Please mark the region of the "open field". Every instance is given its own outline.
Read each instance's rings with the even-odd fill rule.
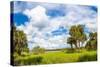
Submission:
[[[49,52],[36,55],[32,54],[28,54],[27,56],[20,56],[16,57],[15,62],[16,64],[14,65],[23,65],[36,64],[34,65],[41,64],[50,64],[63,63],[76,62],[91,61],[96,61],[97,59],[97,55],[96,51],[84,51],[72,53],[68,53],[60,51],[56,52]]]

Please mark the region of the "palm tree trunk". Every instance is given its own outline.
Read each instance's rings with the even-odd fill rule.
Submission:
[[[71,44],[71,49],[73,49],[73,44]]]

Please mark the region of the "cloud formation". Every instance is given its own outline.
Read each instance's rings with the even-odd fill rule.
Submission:
[[[42,3],[38,3],[28,2],[24,2],[27,4],[25,9],[25,6],[23,11],[21,8],[23,7],[22,5],[16,6],[14,6],[17,10],[15,10],[14,9],[14,13],[19,12],[21,12],[27,16],[28,16],[29,20],[30,20],[29,22],[25,22],[25,23],[18,26],[17,27],[18,29],[23,30],[26,34],[27,35],[29,48],[32,49],[32,47],[36,46],[38,45],[47,49],[51,49],[60,48],[70,47],[70,46],[66,44],[67,37],[69,36],[68,32],[69,28],[73,25],[80,24],[86,25],[85,26],[86,33],[92,31],[97,31],[97,13],[94,9],[90,8],[93,6],[89,6],[73,5],[58,4]],[[19,9],[21,10],[19,11],[17,11]]]

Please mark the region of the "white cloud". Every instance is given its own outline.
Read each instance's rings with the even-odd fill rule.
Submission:
[[[55,9],[60,7],[60,8],[62,7],[58,5],[56,6],[47,6],[46,8],[46,5],[41,5],[41,4],[37,6],[32,9],[27,9],[24,11],[22,12],[25,14],[30,18],[30,21],[25,23],[25,25],[18,26],[18,29],[24,30],[24,31],[27,35],[28,40],[29,42],[29,46],[30,44],[32,49],[32,46],[38,45],[42,47],[51,49],[54,48],[66,47],[68,45],[63,45],[66,44],[66,39],[69,35],[53,36],[52,37],[51,31],[53,31],[59,28],[59,26],[63,26],[67,28],[68,29],[69,29],[71,25],[79,24],[83,24],[87,26],[87,28],[91,30],[92,31],[93,31],[97,28],[96,25],[97,27],[96,21],[97,23],[96,17],[97,19],[96,15],[97,17],[96,13],[86,7],[76,6],[70,6],[72,5],[66,6],[65,4],[66,10],[65,8],[66,14],[66,15],[61,17],[59,16],[60,17],[50,18],[46,13],[47,7],[51,9]],[[44,34],[49,33],[50,36],[47,36]],[[92,18],[90,17],[93,16]],[[30,43],[31,41],[31,45]],[[32,42],[33,41],[35,42]]]
[[[25,9],[24,14],[28,15],[28,16],[30,19],[31,26],[32,25],[41,29],[46,26],[47,26],[48,22],[48,16],[44,13],[46,13],[46,9],[44,7],[38,6],[30,10],[26,10]]]

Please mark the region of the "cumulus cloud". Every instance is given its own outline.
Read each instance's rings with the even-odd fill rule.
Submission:
[[[89,32],[90,31],[96,31],[97,29],[97,13],[93,10],[89,8],[91,7],[76,5],[68,5],[50,4],[38,3],[34,5],[34,3],[29,3],[28,1],[28,5],[29,7],[30,5],[31,9],[28,9],[28,8],[23,11],[22,12],[29,17],[30,21],[29,22],[25,22],[25,24],[23,25],[17,26],[18,29],[22,30],[26,33],[28,40],[29,47],[30,49],[35,46],[38,45],[47,49],[51,49],[60,48],[68,47],[70,46],[66,44],[66,40],[68,36],[69,37],[68,33],[68,29],[73,25],[81,24],[85,25]],[[60,15],[55,17],[54,18],[52,14],[47,14],[48,11],[56,10],[60,9],[62,11],[60,12],[57,13],[61,13],[63,11],[65,12],[64,14],[66,15]],[[52,32],[53,31],[59,30],[59,27],[64,27],[67,31],[67,33],[65,34],[53,35]],[[62,31],[64,32],[60,31],[60,32],[64,33],[66,32]],[[31,6],[35,6],[33,7]]]

